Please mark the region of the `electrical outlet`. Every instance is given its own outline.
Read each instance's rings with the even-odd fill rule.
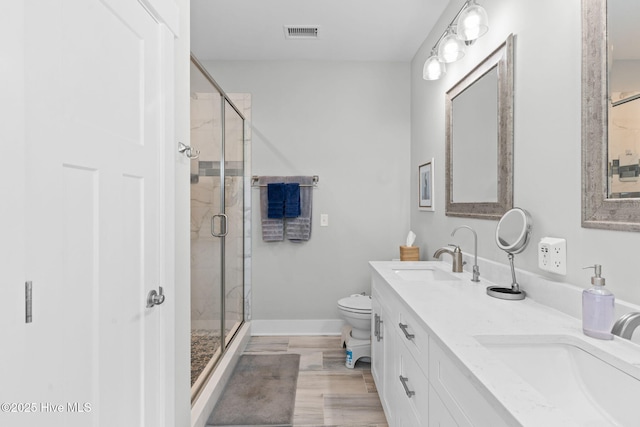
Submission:
[[[546,270],[548,269],[549,261],[549,253],[550,249],[549,244],[541,242],[538,245],[538,252],[539,250],[538,258],[539,268]]]
[[[538,264],[541,269],[552,272],[557,274],[566,275],[566,240],[561,238],[556,238],[546,237],[541,239],[538,245]]]

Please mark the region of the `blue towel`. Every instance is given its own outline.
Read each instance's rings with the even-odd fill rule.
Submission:
[[[300,198],[300,188],[298,183],[285,183],[284,186],[284,218],[295,218],[299,217],[301,213]]]
[[[312,205],[313,177],[309,176],[294,176],[287,177],[285,182],[296,182],[304,186],[299,188],[300,198],[300,202],[301,212],[299,216],[295,218],[288,218],[284,220],[285,224],[285,237],[292,242],[301,243],[310,240],[311,234]]]
[[[268,210],[267,217],[273,219],[279,219],[284,217],[285,197],[285,187],[284,183],[268,183],[267,186]]]

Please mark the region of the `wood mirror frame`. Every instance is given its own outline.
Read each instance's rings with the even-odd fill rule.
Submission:
[[[445,193],[446,201],[445,215],[450,216],[499,220],[503,214],[513,207],[513,95],[514,89],[513,67],[514,35],[509,35],[505,42],[447,92],[445,101],[446,173]],[[498,91],[497,95],[498,109],[498,134],[497,149],[498,155],[497,186],[498,190],[497,202],[462,202],[458,203],[453,200],[453,182],[454,178],[453,163],[453,142],[452,103],[453,99],[495,66],[498,71]]]
[[[607,197],[607,182],[608,170],[607,166],[608,134],[608,86],[607,63],[607,0],[582,0],[582,170],[582,227],[629,231],[640,231],[640,199],[615,199]]]

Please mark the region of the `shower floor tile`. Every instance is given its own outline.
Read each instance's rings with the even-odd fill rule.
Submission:
[[[305,427],[388,427],[372,376],[369,363],[358,362],[353,370],[345,367],[346,352],[341,346],[341,338],[334,336],[308,336],[274,337],[260,336],[251,338],[244,353],[292,353],[301,355],[294,413],[294,426]]]

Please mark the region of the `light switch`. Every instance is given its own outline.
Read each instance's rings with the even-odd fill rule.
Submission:
[[[329,225],[329,219],[328,214],[321,214],[320,217],[320,226],[321,226],[325,227]]]

